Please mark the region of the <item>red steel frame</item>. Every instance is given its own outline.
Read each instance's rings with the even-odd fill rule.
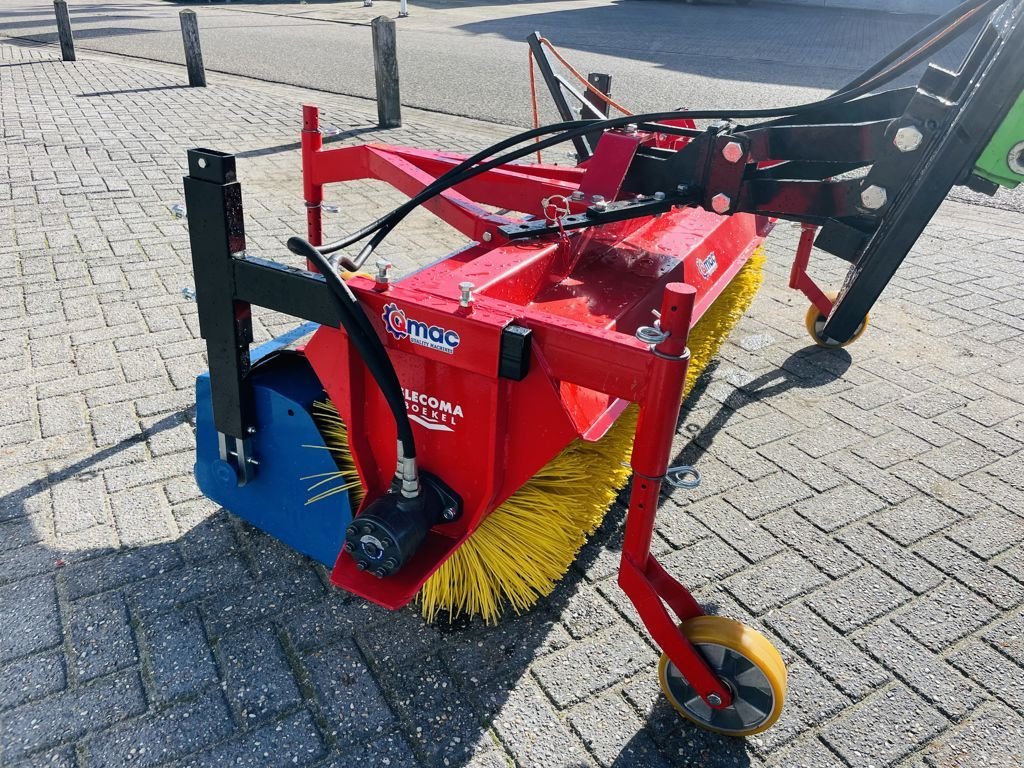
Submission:
[[[429,420],[415,424],[420,467],[439,475],[462,496],[464,509],[460,520],[433,528],[417,554],[396,575],[381,580],[358,570],[343,552],[332,573],[333,583],[392,609],[409,602],[425,581],[487,515],[575,438],[599,440],[630,401],[640,407],[631,461],[634,474],[618,581],[654,638],[702,698],[716,697],[714,708],[730,706],[731,696],[676,624],[704,613],[687,589],[664,570],[650,551],[662,480],[668,467],[687,372],[689,331],[735,275],[771,227],[766,220],[748,215],[723,217],[695,208],[527,242],[507,242],[497,227],[519,220],[493,211],[504,209],[543,217],[544,198],[576,192],[616,199],[635,149],[655,136],[608,132],[592,158],[582,166],[512,165],[494,169],[433,199],[425,206],[476,243],[390,285],[355,276],[347,283],[367,310],[413,403],[448,401],[466,409],[461,422],[430,426]],[[341,330],[321,326],[305,351],[347,426],[353,455],[369,499],[386,490],[394,472],[395,431],[381,396]],[[411,196],[464,158],[456,155],[374,145],[324,149],[315,106],[305,106],[302,139],[303,176],[310,242],[323,244],[323,184],[364,178],[379,179]],[[525,379],[514,382],[497,376],[501,332],[512,323],[532,331],[532,363]],[[433,349],[396,334],[385,315],[458,334],[457,349]],[[660,306],[660,326],[669,336],[654,346],[637,340],[635,329],[653,322],[651,311]],[[475,283],[473,303],[459,305],[459,282]]]

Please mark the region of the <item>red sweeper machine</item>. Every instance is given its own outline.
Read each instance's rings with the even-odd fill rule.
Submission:
[[[428,621],[474,616],[494,622],[503,610],[522,611],[551,591],[625,484],[630,483],[618,582],[663,653],[659,671],[663,691],[678,712],[701,727],[738,736],[758,733],[777,721],[785,699],[786,671],[778,651],[757,630],[705,610],[650,552],[661,493],[700,482],[694,468],[671,466],[672,444],[684,394],[753,298],[760,282],[761,244],[780,218],[803,225],[790,283],[811,302],[806,325],[815,343],[830,348],[848,344],[864,331],[870,310],[949,191],[958,184],[989,194],[1024,181],[1024,0],[970,0],[928,26],[834,95],[815,102],[781,109],[678,111],[608,118],[555,72],[535,37],[530,41],[563,121],[519,134],[471,156],[382,145],[325,147],[316,107],[304,107],[300,147],[308,233],[287,243],[304,264],[266,260],[246,250],[241,193],[233,155],[206,149],[190,150],[185,188],[201,332],[207,344],[209,371],[197,380],[197,482],[207,497],[329,567],[334,585],[394,610],[417,599]],[[372,254],[406,216],[421,205],[467,237],[466,246],[400,278]],[[407,202],[341,239],[325,243],[321,213],[325,185],[358,179],[383,180],[409,197]],[[916,86],[884,88],[972,26],[980,32],[956,69],[928,64]],[[291,332],[252,350],[251,307],[263,307],[307,321]],[[817,286],[806,270],[813,249],[849,264],[847,278],[836,294]],[[575,144],[575,166],[517,161],[566,141]]]

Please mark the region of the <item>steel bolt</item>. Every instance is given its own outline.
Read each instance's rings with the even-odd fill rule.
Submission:
[[[915,126],[903,126],[897,130],[894,136],[893,141],[894,146],[901,152],[911,152],[917,150],[923,142],[924,137],[921,131]]]
[[[454,519],[456,514],[456,509],[448,507],[443,510],[442,515],[444,519],[449,521]]]
[[[375,279],[378,284],[387,284],[389,281],[389,271],[392,265],[391,263],[385,260],[378,260],[375,262],[377,269],[377,273]]]
[[[1024,140],[1013,146],[1008,154],[1008,163],[1010,170],[1016,174],[1024,176]]]
[[[737,163],[744,155],[744,151],[742,145],[737,142],[730,141],[723,147],[722,154],[727,161],[731,163]]]
[[[870,210],[877,210],[883,207],[887,201],[887,192],[885,188],[876,185],[872,185],[861,191],[861,201],[864,207]]]
[[[732,205],[732,201],[730,197],[723,193],[718,193],[713,197],[711,202],[713,211],[719,214],[724,214],[728,212]]]
[[[708,704],[714,707],[716,707],[722,704],[722,699],[718,694],[712,693],[708,695],[707,700]]]
[[[356,566],[358,570],[363,571],[367,569],[368,565],[366,561],[362,560],[356,560]]]
[[[254,435],[257,431],[255,427],[254,426],[251,426],[247,427],[246,431],[248,435]]]
[[[571,192],[570,199],[574,201],[583,201],[585,197],[584,193],[579,190]]]
[[[378,578],[382,578],[386,576],[386,572],[383,568],[379,568],[373,571],[373,575]]]
[[[659,202],[664,200],[666,197],[665,193],[659,191],[654,193],[653,198],[654,200]]]
[[[493,234],[489,231],[485,231],[482,235],[482,240],[485,242],[491,242],[493,238]]]
[[[467,282],[460,282],[459,287],[461,294],[459,303],[462,308],[469,308],[473,301],[472,291],[475,286],[472,282],[465,281]]]
[[[624,126],[624,132],[630,135],[638,133],[638,125],[631,123]]]

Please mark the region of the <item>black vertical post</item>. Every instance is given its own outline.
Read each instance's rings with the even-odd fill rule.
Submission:
[[[73,34],[66,0],[54,0],[54,7],[59,39],[63,61],[76,61],[76,57],[74,47]]]
[[[596,73],[589,73],[587,79],[590,84],[606,96],[610,96],[611,90],[611,76],[608,74]],[[609,105],[592,92],[589,88],[585,93],[585,98],[606,117],[609,115]]]
[[[401,127],[398,61],[397,56],[396,26],[394,20],[380,15],[371,22],[375,71],[378,118],[379,128]]]
[[[588,82],[606,96],[610,96],[611,90],[611,78],[610,74],[594,73],[589,73],[587,78]],[[584,95],[587,101],[606,117],[608,117],[610,109],[609,105],[595,94],[588,87]],[[591,149],[591,154],[595,151],[603,131],[596,131],[587,135],[587,141]]]
[[[233,255],[246,249],[240,184],[237,180],[234,155],[203,149],[188,150],[189,176],[184,178],[184,183],[200,330],[207,344],[214,422],[218,432],[240,440],[248,439],[249,428],[254,426],[251,398],[245,380],[250,367],[249,345],[252,340],[251,309],[249,303],[235,300]]]
[[[179,15],[189,82],[190,87],[206,87],[206,80],[200,42],[197,17],[193,10],[182,10]]]

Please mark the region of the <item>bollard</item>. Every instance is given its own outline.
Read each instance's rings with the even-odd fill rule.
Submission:
[[[409,16],[407,5],[407,0],[400,0],[400,6],[398,14],[399,18],[404,18]]]
[[[54,0],[54,7],[59,38],[63,61],[76,61],[73,37],[68,8],[66,0]]]
[[[184,10],[179,13],[189,83],[190,87],[206,87],[205,71],[202,57],[198,27],[197,14],[191,10]]]
[[[401,127],[399,84],[396,39],[396,28],[394,20],[380,15],[371,22],[373,44],[379,128]]]

